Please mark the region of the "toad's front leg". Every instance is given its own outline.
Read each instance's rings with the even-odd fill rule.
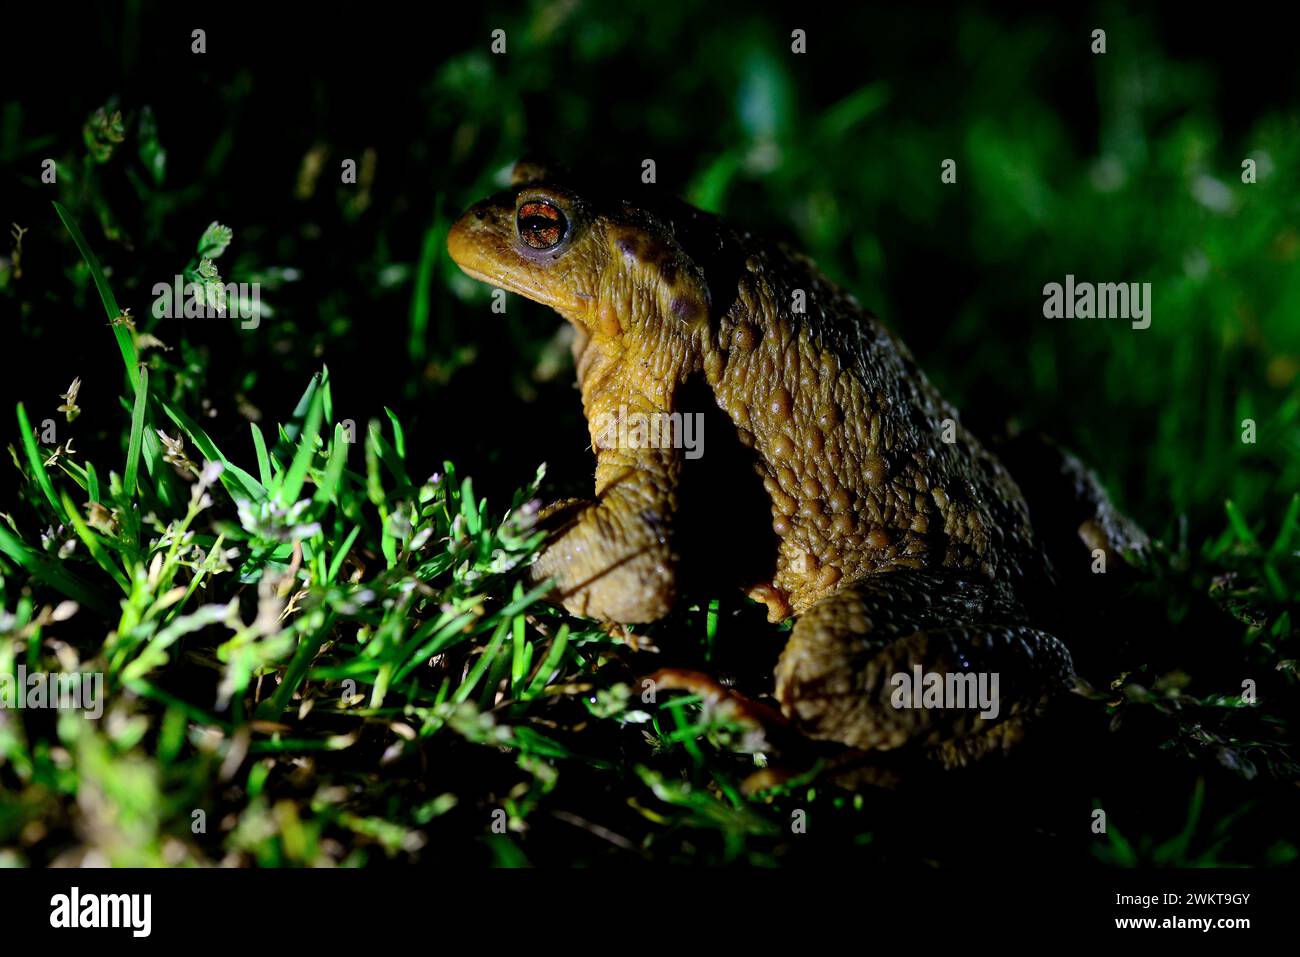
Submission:
[[[594,502],[561,502],[544,513],[543,522],[553,530],[553,537],[531,569],[530,576],[535,582],[550,578],[557,584],[553,597],[573,614],[612,622],[637,623],[653,621],[666,615],[675,600],[677,559],[673,546],[672,527],[676,514],[682,458],[670,391],[655,392],[623,383],[612,364],[589,365],[580,359],[579,370],[587,419],[597,460]]]

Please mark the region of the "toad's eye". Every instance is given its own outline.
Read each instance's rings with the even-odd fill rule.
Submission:
[[[568,229],[568,223],[565,217],[557,207],[546,201],[530,201],[522,204],[517,211],[517,227],[519,235],[527,245],[535,249],[545,250],[557,246],[564,238]]]

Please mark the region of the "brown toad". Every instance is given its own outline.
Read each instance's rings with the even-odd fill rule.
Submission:
[[[1026,500],[1002,463],[973,437],[895,337],[802,256],[677,201],[629,199],[627,193],[579,188],[531,163],[520,163],[511,188],[471,207],[451,229],[447,248],[468,275],[552,307],[577,328],[574,358],[596,459],[594,499],[556,503],[545,514],[555,533],[532,570],[535,580],[554,578],[559,601],[574,614],[622,624],[654,621],[674,606],[682,564],[678,546],[683,457],[681,442],[630,441],[611,422],[659,420],[675,430],[688,384],[702,381],[750,454],[765,491],[765,514],[746,516],[774,531],[764,574],[744,583],[775,620],[798,618],[776,668],[776,699],[789,722],[805,735],[868,750],[918,744],[958,760],[1014,739],[1025,717],[1072,678],[1071,656],[1057,638],[1031,624],[1026,599],[1051,584],[1051,572],[1032,528]],[[919,668],[922,676],[997,675],[993,710],[947,699],[938,707],[912,707],[897,691]],[[1069,465],[1075,485],[1088,485],[1083,517],[1095,532],[1111,514],[1103,493]]]

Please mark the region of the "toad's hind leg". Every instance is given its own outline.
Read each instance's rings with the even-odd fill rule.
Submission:
[[[929,749],[945,764],[959,763],[1011,742],[1051,694],[1068,685],[1072,676],[1071,656],[1056,638],[1026,624],[1017,605],[1003,588],[934,571],[897,571],[847,585],[815,604],[798,621],[776,668],[776,695],[786,716],[806,735],[866,750],[886,750],[908,745]],[[919,666],[923,679],[913,698],[908,694]],[[943,698],[925,695],[927,686],[943,688]]]

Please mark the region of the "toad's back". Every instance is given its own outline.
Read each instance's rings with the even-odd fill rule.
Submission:
[[[959,423],[956,413],[921,372],[904,346],[850,296],[824,278],[807,259],[779,245],[760,242],[708,217],[721,245],[730,244],[738,251],[734,302],[712,324],[702,344],[704,373],[719,402],[738,428],[743,442],[757,450],[764,485],[771,500],[774,529],[782,544],[772,592],[758,591],[778,618],[783,598],[797,614],[844,581],[883,571],[941,566],[964,569],[1015,585],[1039,563],[1024,499],[1005,469]]]

